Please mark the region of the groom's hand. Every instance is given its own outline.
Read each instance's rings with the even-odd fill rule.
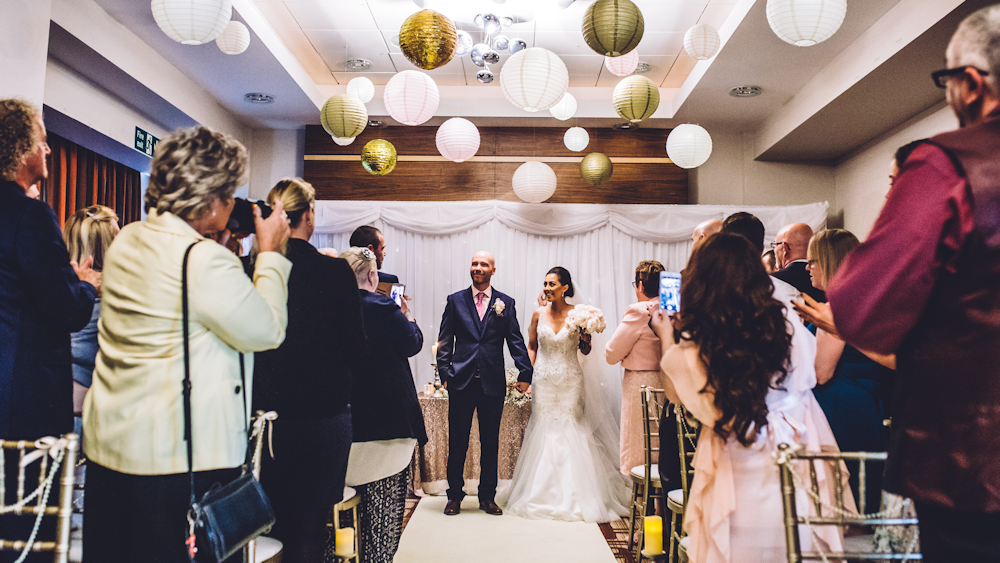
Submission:
[[[519,392],[524,393],[526,392],[529,387],[530,384],[526,382],[517,382],[515,387]]]

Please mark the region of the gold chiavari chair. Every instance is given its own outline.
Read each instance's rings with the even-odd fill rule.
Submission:
[[[341,515],[344,513],[349,513],[351,517],[351,524],[354,528],[353,541],[353,555],[341,556],[334,555],[334,560],[343,563],[351,562],[358,563],[360,560],[360,526],[359,513],[360,495],[351,487],[345,487],[343,500],[332,508],[332,522],[327,525],[332,526],[331,534],[331,538],[335,538],[337,530],[342,529],[341,522]]]
[[[249,542],[244,548],[244,563],[281,563],[283,546],[279,540],[269,537],[261,536]],[[252,458],[252,471],[255,478],[259,480],[261,471],[261,462],[265,433],[269,434],[271,430],[270,425],[278,416],[274,411],[266,412],[258,410],[256,414],[253,423],[254,452]]]
[[[650,498],[662,494],[658,466],[654,461],[659,455],[659,421],[661,409],[665,402],[663,390],[642,386],[640,389],[643,426],[644,448],[644,465],[633,468],[630,472],[632,484],[632,497],[630,515],[629,548],[635,550],[635,560],[641,563],[644,531],[644,519],[648,512]],[[636,524],[638,518],[638,531]]]
[[[79,445],[78,435],[70,433],[59,439],[48,437],[33,442],[25,441],[0,441],[0,513],[22,516],[33,516],[36,520],[34,530],[28,540],[0,540],[0,551],[12,551],[53,552],[53,562],[58,563],[67,563],[69,559],[70,533],[76,461]],[[16,450],[18,454],[16,500],[12,505],[5,505],[8,469],[5,464],[6,450]],[[46,516],[56,516],[56,533],[54,541],[38,541],[36,536],[41,519]],[[26,494],[27,481],[26,468],[27,462],[40,464],[40,468],[37,489]],[[58,506],[47,506],[47,500],[58,479]],[[50,463],[50,453],[54,455]]]
[[[669,491],[667,495],[667,506],[671,513],[669,559],[670,563],[678,560],[682,563],[687,562],[687,542],[683,533],[683,519],[694,473],[693,461],[700,425],[682,405],[674,405],[680,467],[681,488]]]
[[[867,540],[872,536],[846,539],[844,552],[826,553],[819,551],[802,552],[799,525],[816,526],[916,526],[918,518],[891,518],[885,511],[866,515],[866,462],[887,460],[887,452],[849,452],[827,453],[795,451],[787,444],[779,444],[777,461],[780,473],[788,563],[799,563],[806,560],[818,561],[843,561],[918,560],[923,559],[917,548],[917,537],[914,533],[905,553],[888,553],[876,551],[872,542]],[[843,460],[855,460],[859,462],[859,515],[846,510],[844,505]],[[816,467],[816,460],[827,462],[831,461],[835,491],[834,506],[826,505],[821,499]],[[796,502],[796,487],[806,490],[816,515],[798,516]],[[808,462],[810,482],[807,486],[793,469],[796,459]]]

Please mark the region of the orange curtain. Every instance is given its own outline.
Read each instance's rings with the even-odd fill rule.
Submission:
[[[41,198],[52,206],[62,226],[78,209],[98,204],[114,209],[118,216],[120,226],[141,219],[141,181],[139,172],[76,144],[49,131],[47,140],[52,151],[48,159],[49,177],[40,187]]]

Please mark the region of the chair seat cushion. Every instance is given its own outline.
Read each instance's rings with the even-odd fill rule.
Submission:
[[[669,510],[680,515],[684,513],[684,495],[682,489],[675,489],[667,492],[667,505]]]
[[[685,537],[681,538],[679,544],[681,548],[685,551],[687,551],[689,547],[690,541],[690,536],[683,536]]]
[[[630,473],[630,476],[633,482],[642,483],[645,475],[645,465],[640,465],[633,468]],[[658,465],[653,463],[650,470],[651,478],[651,483],[653,487],[657,488],[661,487],[659,476]]]
[[[854,536],[844,538],[843,545],[844,552],[849,553],[871,553],[875,552],[875,537],[872,533],[867,535]]]

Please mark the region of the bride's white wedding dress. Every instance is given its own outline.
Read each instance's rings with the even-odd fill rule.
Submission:
[[[532,384],[532,412],[509,490],[498,498],[509,514],[534,519],[549,519],[570,521],[607,522],[628,514],[629,486],[627,478],[620,473],[617,422],[614,413],[603,404],[599,380],[587,381],[577,356],[579,336],[564,326],[557,334],[543,319],[537,325],[538,350]]]

